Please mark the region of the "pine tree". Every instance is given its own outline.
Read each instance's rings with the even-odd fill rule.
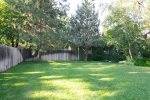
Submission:
[[[76,12],[76,15],[71,18],[71,29],[70,36],[72,37],[70,41],[71,41],[72,44],[78,47],[81,47],[83,49],[84,53],[84,60],[87,60],[88,56],[88,49],[95,46],[98,46],[99,38],[100,36],[98,28],[99,26],[98,13],[96,13],[94,5],[92,2],[93,1],[88,0],[84,0],[81,6],[79,6]]]

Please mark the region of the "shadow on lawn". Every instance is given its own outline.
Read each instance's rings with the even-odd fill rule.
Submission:
[[[34,100],[67,99],[73,99],[82,100],[86,99],[90,100],[91,99],[116,100],[133,99],[144,100],[148,100],[149,98],[150,92],[147,92],[148,90],[146,86],[150,80],[149,77],[150,74],[149,71],[141,70],[141,69],[137,67],[133,67],[125,68],[129,66],[123,66],[125,65],[117,64],[94,62],[86,62],[88,63],[82,62],[27,62],[22,64],[21,64],[16,67],[11,69],[8,71],[1,73],[0,74],[0,99],[3,100],[20,100],[20,99],[24,100],[31,99],[29,100]],[[138,86],[143,86],[144,87],[140,87]],[[129,94],[129,93],[133,93],[134,94]]]

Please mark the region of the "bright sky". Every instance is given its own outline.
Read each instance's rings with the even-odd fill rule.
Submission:
[[[82,0],[68,0],[69,5],[70,3],[70,8],[69,15],[74,15],[78,5],[80,5],[82,2]],[[93,0],[96,6],[96,9],[99,9],[100,5],[100,3],[109,4],[110,4],[115,0]]]
[[[100,4],[108,4],[108,5],[115,1],[116,0],[93,0],[95,4],[96,9],[99,13],[99,16],[101,21],[103,21],[108,12],[107,13],[107,9],[105,13],[101,14],[100,13],[101,13]],[[70,5],[70,9],[68,13],[68,14],[71,18],[71,15],[74,15],[76,11],[78,4],[79,6],[82,2],[82,0],[68,0],[68,2]],[[100,28],[99,26],[100,30],[101,33],[103,30],[103,28],[100,24]]]

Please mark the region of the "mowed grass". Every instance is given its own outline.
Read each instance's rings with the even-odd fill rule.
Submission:
[[[15,67],[12,68],[5,72],[0,72],[0,100],[150,100],[150,67],[137,67],[132,65],[122,64],[109,63],[95,62],[24,62]]]

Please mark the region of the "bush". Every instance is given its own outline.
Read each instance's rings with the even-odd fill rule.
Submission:
[[[150,68],[150,59],[148,58],[139,58],[135,60],[134,65],[139,66],[149,66]]]
[[[88,60],[91,61],[106,61],[117,62],[123,60],[125,60],[125,58],[122,52],[118,51],[113,47],[93,47],[92,50],[92,54],[89,54],[88,56]]]

